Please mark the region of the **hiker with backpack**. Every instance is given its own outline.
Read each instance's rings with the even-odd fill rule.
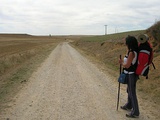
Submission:
[[[126,117],[133,118],[138,117],[140,113],[139,114],[139,109],[137,97],[136,92],[136,83],[138,79],[138,75],[135,74],[136,69],[137,65],[138,51],[138,43],[137,39],[133,36],[129,36],[127,37],[126,37],[125,41],[127,48],[127,54],[124,58],[124,60],[121,60],[120,58],[119,63],[122,65],[123,69],[123,73],[125,73],[126,77],[125,79],[127,80],[127,87],[128,99],[127,103],[123,106],[121,106],[121,109],[126,110],[131,112],[127,114],[126,113]]]
[[[149,38],[147,34],[142,34],[138,36],[139,47],[139,51],[138,60],[137,59],[138,63],[136,70],[136,74],[139,75],[141,75],[146,77],[147,80],[148,78],[149,68],[150,64],[152,64],[154,69],[156,69],[155,66],[152,61],[153,61],[153,52],[152,47],[148,40],[149,40]]]

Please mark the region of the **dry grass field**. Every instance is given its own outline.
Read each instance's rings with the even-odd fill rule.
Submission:
[[[10,98],[16,94],[23,85],[27,81],[31,74],[38,66],[56,46],[59,42],[64,41],[64,37],[59,37],[39,36],[33,36],[25,34],[0,34],[0,105],[0,109],[3,109],[3,107],[7,107],[5,103],[9,102]]]

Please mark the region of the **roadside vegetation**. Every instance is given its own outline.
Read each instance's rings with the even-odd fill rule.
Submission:
[[[146,30],[133,31],[121,33],[113,34],[98,36],[93,36],[83,37],[73,43],[77,48],[82,50],[86,55],[91,56],[97,59],[103,63],[106,67],[116,72],[111,72],[112,75],[118,78],[119,72],[119,65],[118,60],[120,55],[122,55],[123,58],[127,49],[124,43],[125,37],[129,35],[134,35],[132,36],[138,37],[138,35],[146,33],[148,34],[150,38],[149,42],[152,44],[154,52],[154,57],[153,61],[156,67],[156,69],[153,69],[153,67],[151,64],[150,69],[149,78],[147,79],[144,77],[142,75],[138,81],[137,88],[138,91],[141,95],[142,99],[150,101],[156,105],[154,106],[158,109],[159,109],[160,101],[160,87],[159,89],[160,81],[160,65],[159,67],[160,59],[160,33],[160,22],[158,22]]]
[[[63,40],[63,38],[51,37],[42,37],[44,36],[39,37],[27,35],[14,35],[8,34],[10,35],[5,34],[1,35],[0,33],[0,112],[3,108],[10,107],[6,105],[11,99],[23,86],[28,80],[28,79],[36,68],[41,64],[50,53],[56,46],[57,44]]]

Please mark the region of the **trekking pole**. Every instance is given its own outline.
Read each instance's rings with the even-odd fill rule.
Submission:
[[[118,88],[118,92],[117,105],[117,110],[118,112],[119,102],[120,90],[120,81],[119,84]],[[120,65],[120,75],[121,73],[121,63]],[[121,54],[120,56],[120,61],[121,59]]]

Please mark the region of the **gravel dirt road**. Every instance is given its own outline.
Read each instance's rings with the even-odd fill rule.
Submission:
[[[22,89],[13,99],[9,106],[3,113],[4,114],[0,116],[0,120],[62,120],[124,120],[128,120],[125,115],[127,112],[120,109],[116,112],[117,92],[118,83],[115,83],[114,78],[110,75],[105,73],[84,57],[66,42],[60,44],[54,49],[50,55],[38,69],[33,74],[30,79]],[[120,105],[124,104],[126,99],[126,95],[125,88],[122,87],[120,98]],[[145,110],[141,110],[140,120],[147,120],[151,119],[151,116],[146,116]]]

